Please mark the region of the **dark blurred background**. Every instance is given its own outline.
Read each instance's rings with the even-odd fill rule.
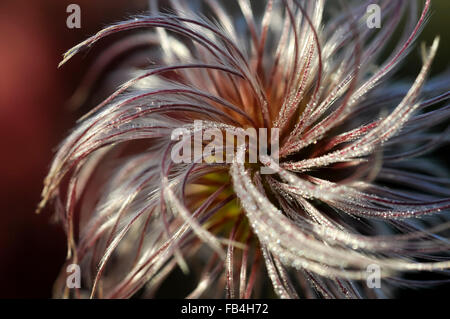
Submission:
[[[57,145],[66,135],[77,119],[86,109],[75,111],[68,108],[67,103],[96,54],[101,51],[101,44],[86,56],[80,55],[62,68],[56,69],[65,51],[110,23],[119,21],[148,9],[146,0],[1,0],[0,5],[0,212],[0,298],[51,298],[51,288],[65,257],[66,247],[64,234],[59,226],[51,222],[51,209],[44,210],[40,216],[33,213],[40,198],[42,183]],[[441,35],[441,47],[433,70],[434,74],[447,68],[450,54],[450,0],[433,0],[433,17],[420,38],[430,44],[435,34]],[[66,24],[66,8],[71,2],[81,6],[81,29],[67,29]],[[432,296],[450,291],[444,286],[423,291],[408,291],[401,294],[405,297]],[[416,49],[407,62],[406,75],[412,76],[418,72],[420,65]]]

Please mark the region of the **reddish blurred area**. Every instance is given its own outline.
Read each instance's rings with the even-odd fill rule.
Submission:
[[[56,147],[74,124],[75,119],[81,114],[68,110],[66,103],[89,65],[90,57],[80,57],[58,70],[57,65],[66,50],[96,32],[105,24],[123,19],[130,15],[146,9],[146,1],[114,0],[79,0],[75,1],[55,0],[1,0],[0,5],[0,110],[0,208],[0,298],[21,297],[49,298],[54,280],[65,258],[65,239],[61,227],[51,222],[51,209],[44,210],[40,215],[33,214],[39,200],[43,181]],[[66,8],[72,2],[81,6],[81,29],[68,29],[66,25]]]

